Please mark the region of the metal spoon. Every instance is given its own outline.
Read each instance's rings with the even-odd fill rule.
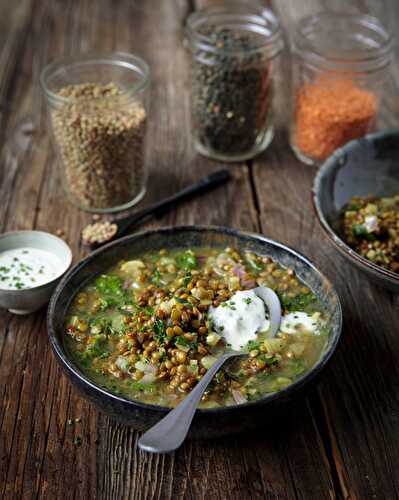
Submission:
[[[176,408],[171,411],[155,425],[142,435],[138,442],[139,447],[143,450],[152,453],[165,453],[170,452],[178,448],[183,442],[187,435],[198,404],[200,401],[207,387],[212,380],[214,376],[226,361],[234,357],[248,356],[248,352],[232,351],[223,354],[211,367],[191,392]],[[263,300],[268,308],[270,317],[270,333],[273,338],[279,330],[281,319],[281,307],[279,299],[273,290],[265,287],[258,287],[253,290],[256,295]]]

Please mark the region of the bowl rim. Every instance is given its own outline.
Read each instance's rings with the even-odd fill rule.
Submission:
[[[399,284],[399,275],[372,262],[359,254],[343,241],[332,228],[323,213],[319,199],[320,186],[323,178],[326,173],[331,170],[332,172],[337,171],[342,165],[339,163],[344,155],[348,155],[353,150],[358,149],[360,141],[373,141],[389,137],[397,137],[399,140],[399,128],[393,128],[388,130],[381,132],[367,134],[360,139],[356,139],[351,141],[334,151],[334,153],[323,162],[315,176],[313,183],[311,195],[312,204],[316,217],[324,232],[337,249],[353,261],[353,263],[361,267],[365,267],[372,272],[384,277],[390,281]]]
[[[64,246],[66,251],[66,259],[62,261],[62,270],[52,279],[40,285],[22,289],[5,289],[0,287],[0,293],[3,295],[13,295],[17,294],[22,295],[37,292],[55,284],[70,267],[73,259],[73,254],[69,245],[62,239],[51,233],[39,230],[17,230],[15,231],[10,231],[0,234],[0,241],[9,237],[20,235],[26,235],[31,234],[38,235],[49,240],[56,240]],[[57,256],[54,252],[47,250],[50,253]],[[14,247],[11,249],[17,249],[21,247]],[[59,258],[60,262],[61,258]]]
[[[256,233],[247,232],[223,226],[207,225],[177,225],[141,231],[115,240],[94,251],[71,268],[58,284],[51,298],[47,313],[47,327],[50,344],[57,358],[64,369],[68,371],[84,385],[104,397],[110,398],[118,403],[140,408],[144,410],[152,410],[164,413],[169,412],[172,408],[131,399],[115,394],[95,383],[74,364],[59,338],[53,323],[54,319],[54,310],[59,297],[68,281],[90,262],[110,249],[129,241],[134,241],[151,234],[192,231],[222,233],[240,238],[248,239],[270,244],[292,254],[307,265],[313,272],[317,274],[326,282],[336,299],[337,315],[337,326],[335,335],[330,345],[323,353],[319,361],[313,366],[311,370],[285,388],[253,401],[230,406],[213,408],[197,408],[196,413],[210,415],[236,411],[257,406],[261,406],[274,400],[288,395],[296,391],[309,382],[325,367],[335,352],[342,333],[342,308],[338,293],[332,284],[316,267],[310,260],[299,252],[277,241]]]

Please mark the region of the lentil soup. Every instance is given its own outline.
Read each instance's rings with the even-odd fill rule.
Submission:
[[[230,363],[218,373],[204,395],[200,406],[204,408],[228,406],[256,399],[286,387],[311,369],[320,358],[327,344],[330,329],[328,316],[314,294],[296,276],[292,269],[282,267],[270,258],[230,248],[194,248],[190,249],[163,250],[120,262],[83,288],[74,299],[66,317],[65,330],[67,347],[79,368],[93,381],[112,392],[134,400],[165,406],[175,406],[193,388],[222,352],[231,347],[226,341],[223,325],[213,320],[215,311],[225,309],[233,315],[240,311],[241,316],[236,320],[244,327],[248,322],[244,314],[249,314],[253,306],[249,291],[259,285],[274,288],[280,299],[283,315],[280,330],[275,338],[269,338],[266,327],[242,347],[250,356]],[[265,309],[263,325],[267,325],[268,315]]]
[[[369,196],[365,197],[355,196],[350,201],[343,209],[342,220],[344,239],[348,245],[352,247],[355,251],[372,262],[398,274],[399,272],[399,193],[391,197],[385,197]]]

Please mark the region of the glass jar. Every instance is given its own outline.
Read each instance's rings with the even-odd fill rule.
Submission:
[[[377,19],[366,15],[327,12],[305,18],[299,22],[293,42],[292,116],[290,134],[291,147],[298,158],[308,164],[316,164],[326,159],[336,149],[349,141],[360,137],[377,128],[382,96],[389,92],[387,82],[392,54],[392,40],[390,35]]]
[[[141,59],[133,55],[122,53],[113,53],[108,55],[81,55],[57,61],[47,66],[41,74],[41,85],[48,105],[53,141],[56,150],[66,192],[72,203],[85,211],[105,213],[124,209],[132,206],[141,200],[146,190],[147,173],[144,160],[144,154],[147,112],[147,91],[150,78],[148,65]]]
[[[282,34],[279,21],[271,11],[256,4],[248,4],[229,2],[228,7],[213,7],[193,13],[188,18],[186,26],[186,35],[191,54],[191,91],[192,131],[195,147],[198,152],[211,158],[226,161],[240,161],[251,158],[266,149],[273,137],[273,82],[276,72],[276,59],[283,47]]]

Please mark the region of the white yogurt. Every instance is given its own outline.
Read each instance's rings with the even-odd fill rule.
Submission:
[[[255,340],[258,332],[263,332],[269,329],[270,323],[267,317],[263,301],[251,290],[246,291],[238,291],[227,301],[215,308],[210,307],[208,317],[212,322],[217,333],[223,336],[226,341],[234,350],[238,350],[244,347],[251,340]]]
[[[280,331],[284,333],[291,334],[301,333],[304,332],[314,334],[318,333],[319,327],[319,323],[317,318],[308,314],[304,312],[296,311],[297,312],[292,312],[283,317],[280,327]]]
[[[8,290],[18,290],[36,287],[50,282],[58,276],[63,267],[62,263],[58,257],[50,252],[35,248],[25,247],[10,250],[0,253],[0,288]]]
[[[263,301],[251,290],[246,291],[239,291],[234,294],[229,301],[222,303],[217,308],[210,307],[208,316],[213,324],[215,330],[219,335],[223,336],[227,343],[235,350],[239,350],[247,345],[250,340],[256,340],[258,333],[265,332],[269,329],[270,323]],[[318,335],[320,326],[319,313],[311,315],[301,311],[291,312],[281,318],[280,332],[289,334],[306,333]]]

